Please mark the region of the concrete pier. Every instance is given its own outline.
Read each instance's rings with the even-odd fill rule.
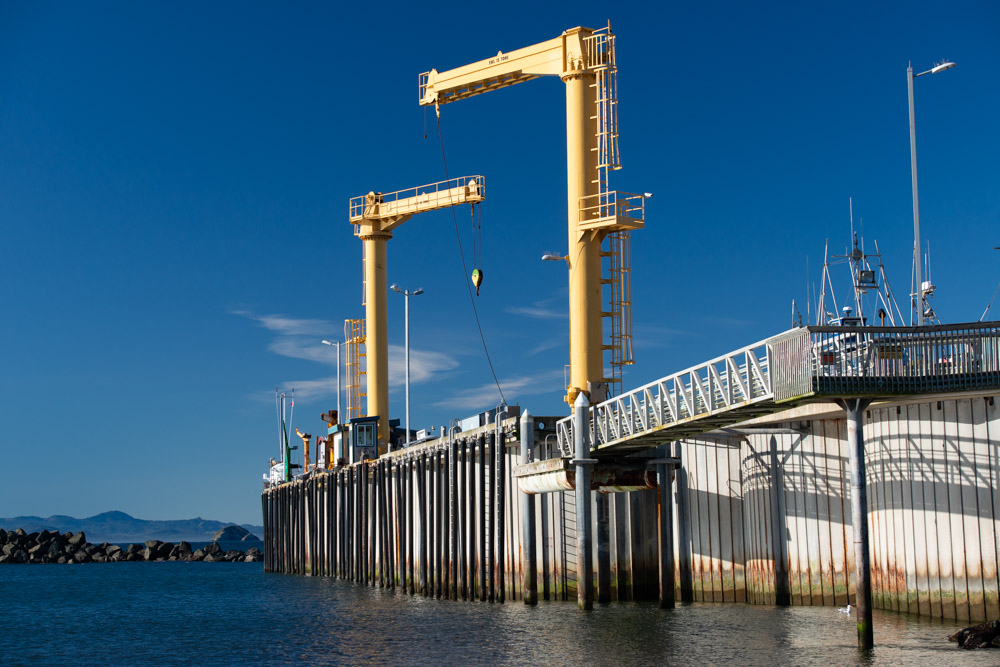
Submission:
[[[749,421],[734,428],[687,438],[661,450],[662,459],[678,467],[664,472],[655,459],[643,459],[657,483],[654,491],[590,490],[591,548],[579,550],[581,520],[576,487],[531,496],[521,491],[511,471],[520,463],[542,461],[551,447],[553,420],[536,416],[528,427],[519,417],[503,420],[499,447],[494,424],[395,452],[381,459],[316,473],[263,491],[264,565],[266,571],[331,576],[370,584],[372,572],[402,593],[427,595],[433,566],[448,583],[446,597],[489,601],[492,578],[494,602],[579,599],[582,556],[590,555],[591,582],[601,582],[599,496],[608,499],[608,550],[611,600],[650,599],[668,607],[675,600],[841,606],[865,603],[854,526],[867,526],[867,546],[871,608],[972,623],[1000,617],[1000,582],[997,565],[1000,548],[1000,437],[1000,405],[993,394],[875,403],[858,409],[853,433],[863,435],[866,508],[854,519],[855,482],[849,460],[860,453],[845,411],[832,404],[810,406]],[[447,470],[438,496],[429,491],[434,459]],[[369,530],[365,497],[374,486],[380,505]],[[386,547],[365,539],[369,532],[388,536]],[[431,536],[431,519],[442,515],[444,530]],[[597,480],[604,464],[596,463],[593,478]],[[440,556],[429,549],[442,539]]]

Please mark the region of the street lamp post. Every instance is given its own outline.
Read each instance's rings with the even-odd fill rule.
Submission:
[[[411,442],[410,420],[410,355],[409,332],[409,297],[418,295],[423,293],[423,289],[419,288],[412,292],[408,290],[401,288],[396,284],[391,284],[390,289],[404,295],[405,301],[405,314],[404,318],[405,322],[405,408],[406,436],[405,441],[407,445]]]
[[[332,346],[336,346],[337,350],[337,413],[338,423],[340,423],[342,419],[341,406],[341,370],[340,366],[341,354],[341,341],[332,341],[324,340],[320,341],[324,344]]]
[[[911,164],[914,231],[914,252],[916,287],[918,300],[917,307],[917,326],[924,325],[924,297],[922,275],[922,264],[919,219],[918,186],[915,135],[915,122],[913,84],[914,78],[928,74],[934,74],[955,67],[955,63],[950,61],[941,63],[928,70],[915,75],[911,64],[907,70]]]

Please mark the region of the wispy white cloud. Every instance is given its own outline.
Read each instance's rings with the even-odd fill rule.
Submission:
[[[318,336],[329,335],[333,332],[339,331],[337,325],[329,321],[316,319],[297,319],[279,315],[259,315],[243,310],[232,310],[231,314],[242,316],[255,321],[267,329],[285,335],[314,335]]]
[[[568,312],[564,309],[548,308],[536,305],[523,307],[515,306],[507,307],[506,311],[510,314],[519,315],[541,319],[563,319],[568,318]]]
[[[516,403],[521,397],[560,390],[564,372],[560,369],[547,371],[538,374],[501,379],[500,384],[509,403]],[[483,410],[496,406],[500,399],[496,385],[493,382],[459,390],[437,402],[436,406],[472,411]]]
[[[696,331],[651,325],[635,326],[633,333],[633,343],[635,348],[640,349],[650,349],[664,347],[673,339],[680,337],[690,337],[696,335]]]
[[[454,358],[444,353],[415,349],[411,345],[410,354],[410,379],[411,385],[431,380],[436,374],[456,368],[459,364]],[[404,346],[389,345],[389,373],[390,387],[402,387],[405,383],[405,350]]]
[[[550,339],[541,342],[527,352],[527,356],[535,355],[564,345],[568,345],[568,341],[564,338],[559,338],[555,339]]]
[[[506,313],[540,319],[568,319],[568,288],[562,288],[552,296],[532,303],[526,306],[510,306],[506,308]]]
[[[234,311],[230,312],[256,322],[278,335],[267,345],[269,350],[281,356],[320,363],[337,368],[337,347],[321,344],[321,336],[331,336],[330,332],[336,330],[331,322],[315,319],[299,319],[278,315],[259,315],[249,311]],[[458,364],[456,359],[446,353],[410,348],[410,381],[412,385],[437,379],[439,374],[456,368]],[[321,396],[332,396],[337,393],[336,374],[329,377],[316,379],[281,382],[281,390],[288,392],[294,387],[296,397],[304,400]],[[403,346],[391,345],[389,349],[389,377],[391,390],[405,385],[405,350]],[[346,348],[341,361],[342,386],[346,387]]]

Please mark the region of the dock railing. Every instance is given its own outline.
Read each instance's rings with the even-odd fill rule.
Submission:
[[[661,441],[683,437],[698,429],[694,422],[703,421],[705,430],[742,421],[765,409],[850,396],[883,397],[1000,388],[1000,322],[913,327],[869,327],[823,326],[799,327],[648,384],[591,407],[589,423],[592,451],[640,438]],[[557,436],[562,456],[570,456],[573,440],[572,417],[557,422]]]

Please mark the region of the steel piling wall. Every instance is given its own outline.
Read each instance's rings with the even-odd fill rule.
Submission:
[[[320,473],[263,491],[265,571],[332,576],[427,596],[499,602],[523,600],[525,498],[510,473],[520,458],[519,436],[510,428],[498,448],[492,431],[457,435],[454,440],[397,451],[379,460]],[[824,414],[783,421],[781,415],[740,428],[674,443],[672,454],[681,460],[668,501],[673,503],[674,582],[676,599],[766,604],[843,605],[854,602],[854,564],[846,424],[833,407]],[[867,469],[872,597],[875,608],[970,622],[1000,617],[1000,406],[995,395],[873,405],[865,411],[864,432]],[[607,571],[594,573],[601,600],[657,599],[659,586],[658,491],[607,494],[607,512],[593,499],[591,527],[600,536],[607,516],[608,541],[595,540],[592,562],[597,569],[605,558]],[[576,504],[573,491],[534,496],[536,582],[539,600],[570,600],[577,597]],[[540,437],[534,449],[544,458],[548,446]]]
[[[371,461],[313,474],[263,491],[265,571],[335,577],[430,597],[498,602],[523,601],[524,566],[522,505],[528,506],[510,472],[520,459],[519,435],[513,428],[502,434],[503,447],[496,446],[496,433],[491,430],[434,445],[418,446]],[[609,514],[611,590],[612,599],[655,598],[657,582],[656,491],[608,494]],[[536,528],[535,557],[539,599],[564,600],[576,598],[576,514],[572,491],[541,496],[533,508]]]

